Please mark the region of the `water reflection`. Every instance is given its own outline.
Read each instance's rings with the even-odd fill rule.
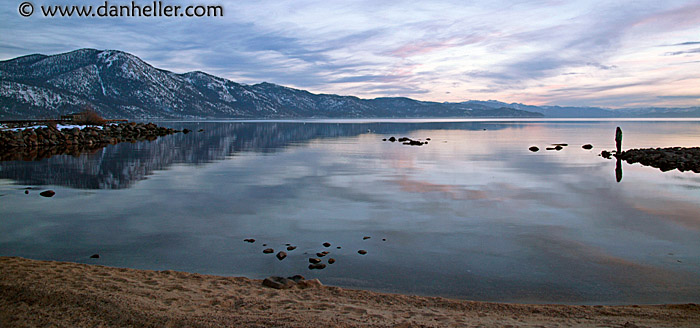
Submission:
[[[652,303],[700,301],[700,178],[691,172],[660,172],[656,169],[605,160],[596,153],[615,146],[611,135],[618,123],[576,122],[484,122],[463,124],[187,123],[172,127],[206,131],[162,138],[151,143],[117,145],[85,158],[65,158],[66,165],[21,162],[3,163],[2,175],[13,165],[14,179],[0,181],[0,254],[46,259],[88,262],[90,254],[101,253],[99,264],[161,270],[166,269],[261,278],[270,275],[288,276],[299,273],[331,285],[495,301],[590,303]],[[684,146],[666,135],[675,131],[698,131],[698,123],[633,123],[624,124],[627,147]],[[343,248],[330,250],[337,262],[323,271],[308,271],[308,256],[324,249],[320,244],[326,240]],[[31,190],[27,196],[18,181],[34,181],[55,184],[56,196],[46,200]],[[262,253],[262,242],[277,250],[289,243],[299,246],[283,262]],[[380,140],[391,135],[431,139],[430,144],[418,148]],[[561,142],[570,144],[559,151],[530,152],[527,148]],[[616,183],[611,174],[624,168],[625,182]],[[82,173],[86,181],[73,181],[71,169]],[[700,133],[683,140],[689,144],[700,143]],[[62,181],[89,186],[77,189]],[[246,237],[259,240],[254,244],[242,242]],[[367,256],[357,255],[357,249],[367,249]],[[594,151],[580,148],[591,143]]]
[[[58,185],[86,189],[117,189],[128,188],[136,181],[145,179],[155,171],[165,169],[176,164],[198,165],[224,159],[239,152],[252,152],[269,153],[281,150],[288,146],[316,139],[333,138],[357,136],[361,134],[377,134],[378,141],[385,134],[408,133],[417,130],[464,130],[481,131],[485,129],[498,130],[511,126],[506,124],[473,122],[451,123],[424,123],[402,124],[380,123],[357,124],[319,123],[205,123],[177,123],[164,123],[178,129],[188,128],[195,131],[202,129],[205,131],[165,136],[153,141],[109,145],[100,149],[92,149],[88,152],[39,157],[41,161],[12,161],[0,162],[0,178],[11,179],[19,184],[34,185]]]
[[[616,158],[616,165],[615,170],[616,180],[618,183],[622,181],[623,174],[622,167],[621,159],[620,158]]]

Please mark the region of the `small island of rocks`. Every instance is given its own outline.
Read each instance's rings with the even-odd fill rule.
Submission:
[[[65,122],[48,121],[26,127],[6,128],[0,131],[0,161],[19,160],[39,160],[61,154],[77,155],[84,152],[99,149],[109,144],[116,144],[122,142],[133,142],[158,139],[158,137],[176,133],[181,131],[170,128],[160,127],[153,123],[145,123],[125,122],[111,123],[107,119],[97,124],[81,124],[77,122],[73,124],[60,124]]]
[[[635,149],[628,150],[612,155],[631,164],[638,163],[647,166],[651,166],[659,169],[664,172],[676,169],[682,172],[687,171],[691,171],[695,173],[700,173],[700,147],[671,147],[667,148],[657,148]]]

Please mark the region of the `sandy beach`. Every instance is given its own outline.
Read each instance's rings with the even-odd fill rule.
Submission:
[[[150,271],[82,264],[32,260],[14,257],[0,257],[0,327],[33,327],[44,326],[67,327],[225,327],[475,327],[479,326],[522,327],[700,327],[700,306],[696,304],[662,305],[598,306],[545,305],[505,304],[379,293],[328,286],[318,286],[280,290],[262,286],[262,281],[240,277],[225,277],[169,271]]]

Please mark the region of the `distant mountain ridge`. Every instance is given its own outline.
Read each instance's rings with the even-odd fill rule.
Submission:
[[[425,117],[563,117],[576,111],[568,108],[531,106],[490,101],[470,101],[458,103],[421,101],[401,97],[366,99],[328,94],[318,94],[264,82],[253,85],[242,84],[198,71],[179,74],[156,68],[131,54],[115,50],[82,49],[50,56],[34,54],[0,62],[0,118],[53,117],[77,111],[86,106],[90,106],[103,115],[112,118],[344,118],[381,117],[392,118]],[[616,113],[602,108],[590,108],[582,112],[600,117],[614,117]],[[662,109],[656,113],[660,115],[666,113]],[[700,107],[695,110],[700,117]]]

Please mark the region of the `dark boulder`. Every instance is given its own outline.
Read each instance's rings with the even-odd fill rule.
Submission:
[[[590,144],[586,144],[581,147],[584,149],[589,150],[593,148],[594,147]]]
[[[296,246],[288,246],[287,249],[287,251],[291,251],[297,248],[296,247]]]
[[[98,254],[94,254],[90,256],[91,259],[95,259],[100,258],[100,255]]]
[[[293,287],[297,283],[296,282],[290,279],[285,278],[281,277],[274,276],[264,279],[262,285],[268,287],[276,289],[288,289]]]
[[[317,258],[309,258],[309,263],[314,264],[320,263],[321,261],[321,259]]]
[[[295,275],[291,277],[286,278],[293,281],[297,283],[301,281],[305,280],[305,277],[301,275]]]
[[[417,146],[422,146],[424,143],[418,140],[413,140],[409,139],[403,143],[404,145]]]
[[[539,148],[535,146],[531,146],[533,147],[529,147],[529,149],[531,152],[535,152],[539,151]]]
[[[366,250],[358,250],[358,252],[360,255],[364,255],[368,253],[367,252]]]
[[[328,260],[328,264],[332,264],[335,263],[336,260],[333,258],[329,258]]]
[[[396,138],[392,136],[392,138],[391,136],[388,140],[391,142],[395,142],[396,140]]]
[[[263,253],[268,254],[274,253],[274,249],[270,248],[266,248],[268,249],[264,249],[263,252]]]
[[[280,261],[287,257],[287,253],[283,251],[280,251],[276,256],[279,261],[280,259]]]
[[[53,197],[55,194],[56,193],[52,190],[47,190],[40,193],[40,195],[44,197]]]
[[[324,269],[326,268],[326,264],[320,263],[316,264],[311,264],[307,267],[311,270],[315,270],[313,269],[319,270]]]
[[[323,245],[325,247],[329,247],[332,245],[330,243],[326,242],[324,242]]]

